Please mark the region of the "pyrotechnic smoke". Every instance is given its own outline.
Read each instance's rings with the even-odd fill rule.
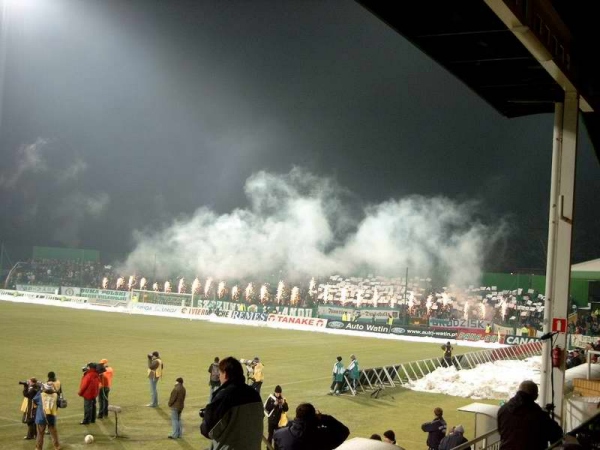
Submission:
[[[300,291],[298,287],[296,286],[295,285],[292,289],[291,293],[290,302],[293,306],[297,306],[299,304],[300,300]]]
[[[207,297],[208,297],[212,283],[213,279],[209,277],[206,281],[205,283],[204,292],[204,296]]]
[[[239,300],[239,295],[240,295],[238,286],[237,285],[233,287],[231,293],[232,291],[232,299],[235,301]]]
[[[102,218],[110,203],[108,194],[101,192],[92,192],[81,187],[88,166],[77,150],[58,141],[38,138],[34,143],[20,146],[13,158],[5,156],[0,167],[0,202],[10,213],[6,218],[25,233],[29,232],[28,228],[36,229],[43,220],[45,233],[52,239],[68,246],[78,246],[86,225]]]
[[[144,277],[142,277],[140,281],[140,289],[145,291],[147,283],[147,279]]]
[[[266,303],[268,300],[268,291],[267,286],[263,284],[260,289],[260,299],[262,303]]]
[[[179,280],[178,287],[178,293],[180,294],[185,293],[185,280],[183,277]]]
[[[346,289],[345,287],[341,289],[340,297],[340,301],[342,305],[345,305],[347,301],[347,287]]]
[[[466,321],[467,320],[469,319],[469,303],[467,302],[465,302],[464,307],[464,312],[463,317]]]
[[[130,275],[132,276],[129,276],[128,287],[129,290],[133,290],[132,289],[135,284],[136,280],[134,275]]]
[[[199,294],[201,285],[200,280],[196,277],[193,282],[192,285],[192,293],[195,294]]]
[[[116,289],[121,289],[124,285],[124,279],[123,277],[119,277],[117,280],[116,285]]]
[[[108,287],[108,278],[106,277],[104,277],[102,281],[102,289],[107,289]]]
[[[157,282],[154,282],[153,285],[153,291],[157,292],[158,290],[159,292],[159,286]]]
[[[254,293],[254,290],[253,283],[249,283],[245,290],[245,297],[247,302],[249,303],[252,301],[252,297]]]
[[[281,304],[282,303],[285,290],[285,285],[283,281],[279,281],[276,294],[276,300],[277,304]]]
[[[443,197],[428,198],[417,196],[390,200],[383,203],[357,208],[353,197],[329,178],[319,178],[300,169],[294,169],[284,176],[259,171],[248,179],[245,188],[250,207],[219,215],[203,206],[188,218],[175,220],[171,225],[159,231],[141,230],[135,233],[137,244],[124,266],[139,272],[152,270],[151,263],[158,254],[158,272],[165,273],[189,270],[225,279],[236,279],[270,277],[275,273],[294,279],[315,274],[350,274],[368,271],[385,276],[395,276],[406,268],[416,274],[447,273],[449,282],[462,285],[478,283],[486,250],[499,236],[503,229],[498,218],[493,218],[494,227],[482,224],[477,217],[475,203],[459,203]]]
[[[165,281],[164,286],[164,292],[166,293],[170,293],[172,290],[170,281]]]
[[[224,281],[220,281],[218,285],[218,298],[220,299],[224,297],[225,293],[225,283]]]

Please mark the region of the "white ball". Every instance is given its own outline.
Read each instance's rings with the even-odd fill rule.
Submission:
[[[90,444],[94,442],[94,436],[90,434],[89,434],[85,436],[84,441],[86,444]]]

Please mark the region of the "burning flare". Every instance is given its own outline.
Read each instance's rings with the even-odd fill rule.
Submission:
[[[300,303],[300,292],[298,287],[296,286],[292,287],[290,303],[293,305],[296,306]]]
[[[217,294],[219,299],[223,298],[225,294],[225,283],[224,281],[220,281],[218,285]]]

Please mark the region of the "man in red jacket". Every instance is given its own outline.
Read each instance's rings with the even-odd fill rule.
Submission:
[[[95,423],[96,415],[96,398],[99,392],[99,379],[95,363],[89,363],[84,369],[84,374],[81,380],[78,395],[84,398],[84,416],[83,421],[79,424],[86,425],[90,423]]]

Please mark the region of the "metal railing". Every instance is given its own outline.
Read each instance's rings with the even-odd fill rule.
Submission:
[[[542,341],[533,342],[505,348],[489,349],[457,355],[448,360],[441,357],[437,357],[415,361],[361,370],[356,390],[350,388],[350,393],[354,396],[359,389],[368,390],[382,389],[399,386],[405,386],[422,378],[441,367],[446,367],[453,365],[459,370],[472,369],[479,365],[500,360],[520,360],[541,355],[542,347]]]

